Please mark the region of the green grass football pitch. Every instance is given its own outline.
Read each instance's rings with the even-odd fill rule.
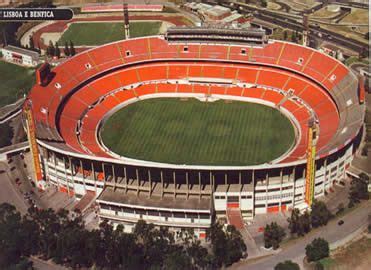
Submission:
[[[290,121],[276,109],[262,105],[237,101],[227,102],[221,100],[213,102],[202,102],[195,99],[182,100],[175,98],[156,98],[133,103],[123,108],[111,116],[104,124],[101,130],[101,136],[104,144],[114,152],[122,156],[144,160],[177,164],[220,165],[253,165],[268,162],[278,157],[287,151],[293,143],[295,136],[294,129]]]
[[[124,29],[123,23],[115,22],[99,22],[95,23],[72,23],[69,27],[63,34],[58,43],[62,48],[67,40],[68,43],[71,40],[76,46],[83,45],[93,46],[96,45],[100,45],[115,41],[121,40],[125,38]],[[161,26],[161,22],[158,21],[154,22],[130,22],[130,37],[136,37],[154,35],[158,34]]]
[[[22,67],[17,65],[1,61],[0,62],[0,107],[13,103],[18,99],[24,96],[22,94],[27,94],[32,87],[35,82],[34,69]]]

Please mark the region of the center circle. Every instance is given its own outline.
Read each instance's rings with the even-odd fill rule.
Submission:
[[[221,166],[242,166],[262,164],[273,160],[281,156],[289,150],[295,139],[295,130],[289,119],[277,109],[267,106],[249,102],[220,100],[212,102],[205,102],[191,98],[185,100],[171,97],[167,98],[161,97],[141,100],[130,104],[120,109],[104,121],[99,132],[103,144],[111,151],[121,156],[141,160],[174,164]]]

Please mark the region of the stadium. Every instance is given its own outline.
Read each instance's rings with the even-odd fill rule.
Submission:
[[[340,62],[316,50],[292,43],[270,40],[259,30],[184,28],[169,28],[165,35],[130,39],[108,44],[82,52],[51,70],[46,63],[37,72],[37,83],[30,92],[24,108],[38,186],[55,185],[60,190],[82,201],[95,200],[99,208],[98,217],[123,224],[128,232],[139,219],[173,228],[192,227],[201,239],[215,217],[226,217],[228,222],[239,227],[243,226],[243,220],[252,218],[257,214],[307,208],[313,199],[324,195],[344,176],[361,140],[365,110],[363,89],[359,85],[358,78]]]

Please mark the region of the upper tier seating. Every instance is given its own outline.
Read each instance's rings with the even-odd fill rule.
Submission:
[[[309,106],[318,119],[320,130],[318,149],[321,154],[321,149],[327,151],[354,135],[360,127],[359,115],[362,111],[358,105],[349,101],[354,99],[353,86],[356,79],[349,73],[348,69],[334,59],[314,50],[290,43],[278,42],[270,43],[263,48],[236,45],[188,44],[175,43],[171,44],[159,37],[148,37],[108,44],[79,54],[53,69],[54,77],[50,83],[44,87],[37,85],[33,88],[28,98],[32,101],[32,108],[36,124],[52,131],[58,128],[61,136],[71,148],[85,154],[87,149],[95,155],[107,155],[96,145],[87,141],[91,139],[101,118],[114,107],[127,100],[147,94],[176,92],[183,93],[195,93],[243,96],[267,101],[277,105],[282,100],[281,107],[290,111],[300,124],[304,133],[307,123],[311,116],[308,109],[290,99],[284,101],[284,93],[296,96]],[[249,84],[238,87],[215,85],[185,84],[181,82],[170,84],[165,80],[186,80],[193,77],[212,78],[222,78],[237,83],[241,82]],[[300,141],[298,146],[287,160],[292,161],[303,156],[303,145]],[[162,80],[162,83],[143,85],[141,83]],[[157,60],[161,59],[166,61],[151,64],[143,62]],[[131,86],[132,90],[118,91],[122,87]],[[118,68],[126,65],[125,68],[109,72],[111,68]],[[81,134],[76,134],[79,124],[81,124]],[[349,129],[341,132],[348,123]],[[190,60],[182,63],[178,60]],[[91,81],[94,76],[100,77]],[[220,63],[226,60],[230,63]],[[348,114],[347,110],[355,112]],[[103,71],[107,74],[102,76]]]

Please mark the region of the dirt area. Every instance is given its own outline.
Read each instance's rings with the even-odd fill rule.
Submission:
[[[267,8],[271,10],[280,10],[281,8],[282,7],[278,4],[274,2],[268,2],[268,4]]]
[[[159,33],[162,34],[166,33],[167,29],[171,27],[176,26],[174,24],[169,22],[163,21],[159,30]]]
[[[364,43],[367,45],[367,40],[365,40],[364,35],[360,33],[357,33],[353,31],[351,31],[350,27],[346,26],[338,25],[321,25],[321,28],[328,29],[328,30],[333,31],[345,36],[345,37],[352,38]]]
[[[358,240],[343,248],[338,249],[331,257],[331,258],[323,260],[322,263],[325,267],[326,270],[345,270],[349,269],[356,270],[361,270],[370,269],[369,267],[371,263],[371,239],[367,237],[364,237]]]
[[[43,44],[48,45],[50,40],[54,45],[59,39],[60,39],[63,33],[64,32],[51,32],[47,33],[42,33],[41,37],[40,35],[41,40],[43,40]],[[59,44],[59,46],[63,45],[64,44]]]
[[[316,18],[327,18],[332,17],[340,13],[338,12],[334,12],[328,9],[328,7],[324,7],[320,9],[315,12],[311,15],[311,18],[315,17]]]
[[[288,5],[294,9],[299,10],[303,10],[309,8],[310,8],[316,4],[316,1],[314,0],[288,0],[284,1],[281,1]]]
[[[345,23],[362,24],[368,24],[369,20],[369,17],[368,10],[364,9],[353,8],[351,13],[344,18],[340,23]]]

